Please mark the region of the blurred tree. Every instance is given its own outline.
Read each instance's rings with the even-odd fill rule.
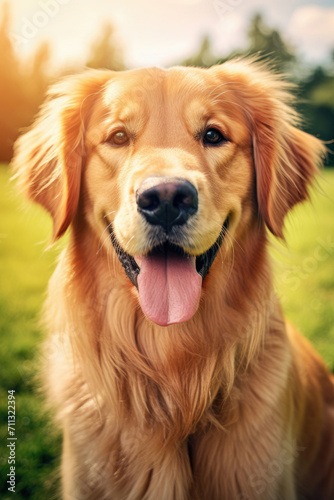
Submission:
[[[207,35],[203,37],[199,50],[195,55],[184,60],[181,64],[186,66],[190,65],[204,67],[209,67],[214,64],[223,62],[233,57],[238,57],[254,55],[259,60],[271,60],[278,71],[282,72],[293,73],[293,67],[296,65],[297,61],[293,48],[286,43],[278,30],[271,28],[265,24],[261,14],[257,14],[251,19],[248,31],[248,37],[249,45],[245,50],[237,49],[227,56],[218,59],[214,56],[210,39]]]
[[[216,58],[213,54],[211,42],[210,38],[206,34],[203,38],[199,49],[197,53],[193,56],[183,61],[181,65],[189,66],[210,67],[216,62]]]
[[[48,44],[44,44],[36,53],[31,69],[29,68],[29,64],[22,65],[15,54],[9,33],[11,20],[9,3],[2,3],[0,14],[0,72],[1,76],[0,83],[0,161],[9,161],[11,158],[13,145],[20,128],[29,125],[43,98],[47,82],[45,71],[45,66],[49,56]]]
[[[246,52],[250,55],[257,55],[260,59],[263,58],[268,59],[268,56],[273,61],[277,70],[281,72],[288,71],[291,69],[291,63],[296,63],[296,57],[293,48],[289,47],[287,43],[283,39],[279,31],[271,28],[265,24],[261,14],[258,13],[252,18],[248,32],[249,47]]]
[[[299,98],[298,109],[305,119],[303,126],[304,130],[315,135],[325,141],[332,141],[334,138],[334,77],[326,70],[322,67],[317,66],[310,75],[299,84],[300,91]],[[333,157],[329,156],[328,163],[333,165]]]
[[[44,41],[41,44],[34,55],[32,65],[32,75],[40,85],[44,85],[45,83],[47,66],[49,62],[50,58],[50,52],[51,54],[50,46],[48,42]]]
[[[103,28],[101,34],[93,44],[91,48],[90,55],[86,64],[89,67],[97,69],[107,69],[119,71],[125,69],[125,66],[123,60],[123,56],[121,48],[116,38],[115,30],[112,24],[106,23]]]
[[[29,91],[31,98],[32,108],[36,110],[41,103],[44,97],[45,92],[49,81],[47,74],[47,70],[48,64],[50,60],[51,51],[50,46],[48,42],[45,41],[41,43],[33,57],[30,66],[30,87]],[[29,71],[29,66],[27,69],[27,74]]]
[[[332,49],[330,53],[331,65],[333,70],[334,56],[334,49]]]
[[[0,106],[1,110],[0,119],[0,160],[8,160],[11,155],[11,148],[16,132],[19,110],[22,105],[22,94],[20,84],[20,74],[18,68],[18,62],[16,59],[9,36],[10,16],[10,11],[8,2],[2,5],[0,16],[0,51],[1,55],[0,62],[0,72],[1,76],[0,83]]]

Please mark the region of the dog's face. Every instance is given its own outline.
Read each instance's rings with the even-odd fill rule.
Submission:
[[[88,225],[98,241],[110,234],[109,243],[118,256],[130,281],[138,290],[140,303],[146,315],[154,322],[164,325],[186,321],[194,315],[197,309],[204,280],[222,246],[227,252],[232,240],[242,244],[243,235],[266,223],[274,235],[281,236],[284,216],[293,205],[307,197],[307,186],[314,176],[316,162],[324,150],[320,142],[293,127],[293,114],[286,103],[288,95],[279,80],[245,63],[231,63],[208,70],[190,68],[154,69],[115,73],[107,72],[90,73],[74,79],[55,93],[55,97],[45,108],[35,126],[19,143],[16,164],[22,173],[21,179],[33,197],[50,211],[54,219],[55,237],[61,236],[77,213],[77,219]],[[47,123],[53,118],[58,127],[45,138]]]
[[[202,283],[228,231],[231,237],[248,224],[252,213],[252,201],[253,173],[250,136],[242,110],[227,99],[218,99],[224,90],[216,76],[194,69],[187,70],[181,68],[165,71],[156,69],[149,72],[154,84],[148,89],[142,86],[148,70],[141,70],[118,75],[106,85],[103,96],[95,106],[87,128],[86,141],[87,160],[84,175],[84,189],[88,196],[85,211],[87,218],[99,237],[107,227],[115,247],[130,279],[138,288],[141,305],[152,320],[160,324],[184,321],[190,318],[196,311],[201,292]]]

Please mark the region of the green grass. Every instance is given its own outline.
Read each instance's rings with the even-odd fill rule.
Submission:
[[[8,167],[1,165],[0,170],[0,322],[0,350],[1,354],[0,373],[0,431],[1,451],[0,455],[1,499],[6,500],[10,498],[38,500],[55,498],[54,492],[58,485],[57,466],[61,443],[60,438],[53,429],[47,417],[42,410],[42,399],[38,394],[35,379],[38,348],[42,341],[42,334],[38,324],[38,315],[44,299],[46,286],[55,264],[56,250],[44,252],[51,232],[51,224],[48,216],[38,207],[31,207],[28,211],[24,210],[21,197],[17,196],[13,187],[8,181],[9,177]],[[7,438],[7,390],[16,390],[16,495],[7,490],[8,457]]]
[[[6,485],[7,463],[8,452],[6,447],[7,429],[7,391],[15,388],[17,405],[16,426],[17,445],[16,452],[16,499],[27,499],[36,500],[56,498],[55,492],[59,483],[57,471],[61,445],[60,437],[54,431],[47,416],[42,411],[42,399],[38,394],[37,385],[34,380],[37,369],[38,348],[44,337],[38,325],[39,312],[44,299],[47,282],[54,268],[58,249],[45,251],[51,232],[51,221],[41,208],[32,205],[28,212],[22,208],[22,200],[8,182],[9,176],[8,168],[3,165],[0,169],[0,348],[1,355],[0,372],[0,435],[1,443],[0,466],[1,487],[0,496],[3,500],[13,498]],[[288,245],[284,246],[275,242],[273,252],[276,263],[276,287],[286,314],[293,322],[312,342],[324,358],[329,367],[334,367],[334,218],[334,171],[326,170],[320,183],[323,193],[318,190],[313,197],[313,208],[310,204],[297,207],[288,221],[286,234]]]
[[[334,204],[334,169],[326,169],[319,180],[319,184],[313,192],[311,203],[302,204],[296,207],[287,219],[285,234],[287,243],[286,246],[273,241],[273,255],[275,259],[275,285],[286,316],[313,344],[324,359],[329,368],[334,372]]]

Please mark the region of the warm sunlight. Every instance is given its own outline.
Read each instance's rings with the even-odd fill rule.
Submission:
[[[1,499],[30,500],[198,500],[334,500],[334,377],[334,233],[334,2],[327,0],[0,0],[0,361]]]
[[[168,65],[179,62],[190,55],[198,47],[200,38],[207,34],[210,38],[217,58],[226,56],[232,50],[245,47],[247,43],[247,24],[252,16],[259,11],[263,13],[265,21],[279,29],[306,59],[324,60],[328,55],[328,51],[334,44],[333,20],[334,8],[331,1],[322,0],[317,3],[283,0],[277,4],[260,0],[166,0],[155,2],[151,0],[124,0],[120,2],[104,0],[83,2],[79,0],[11,0],[12,20],[10,34],[21,54],[31,54],[42,41],[51,41],[53,63],[68,64],[74,62],[84,64],[91,44],[99,33],[103,24],[109,22],[113,25],[119,42],[124,49],[124,55],[127,66]]]

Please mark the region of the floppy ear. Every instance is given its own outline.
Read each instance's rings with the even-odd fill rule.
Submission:
[[[259,211],[268,227],[275,236],[283,238],[284,217],[296,204],[309,198],[309,190],[327,149],[322,142],[314,137],[298,129],[294,124],[298,123],[298,118],[282,99],[284,95],[280,92],[275,96],[275,90],[268,90],[268,95],[257,106],[253,107],[253,121],[251,125],[253,148],[253,154],[256,176],[256,186]]]
[[[291,106],[293,99],[290,90],[292,86],[283,80],[281,76],[269,71],[264,65],[250,60],[233,60],[222,65],[219,70],[220,78],[224,69],[227,87],[233,94],[233,100],[239,108],[244,110],[252,141],[254,163],[256,178],[256,190],[259,213],[272,233],[278,237],[283,238],[284,217],[293,206],[302,201],[309,198],[309,189],[326,152],[326,148],[321,141],[297,128],[300,121],[298,115]]]
[[[27,196],[41,205],[50,213],[53,219],[53,236],[54,240],[58,238],[64,233],[71,222],[76,212],[79,198],[82,164],[84,156],[84,134],[85,124],[96,95],[111,74],[103,71],[89,71],[83,74],[69,77],[51,87],[45,103],[42,107],[32,127],[17,140],[14,147],[14,157],[12,163],[20,187]]]

